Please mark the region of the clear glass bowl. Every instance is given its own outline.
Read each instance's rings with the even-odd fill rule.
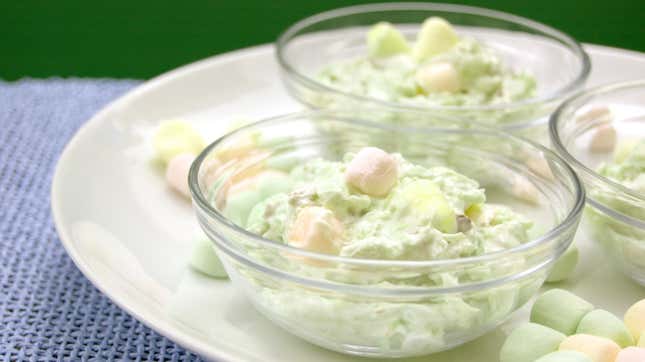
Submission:
[[[645,138],[645,80],[607,85],[586,91],[565,102],[551,117],[550,132],[554,148],[578,172],[588,191],[588,205],[583,224],[591,231],[591,237],[601,245],[619,269],[642,285],[645,285],[645,194],[639,192],[615,181],[601,175],[597,171],[601,165],[611,161],[613,157],[612,149],[605,152],[595,152],[590,148],[591,141],[600,128],[605,127],[607,120],[603,113],[596,112],[598,117],[580,117],[591,109],[607,107],[613,116],[612,126],[616,131],[617,144],[632,140]]]
[[[431,114],[473,120],[528,135],[548,141],[547,117],[561,101],[582,88],[589,74],[591,66],[589,58],[579,43],[566,34],[540,23],[513,15],[481,8],[454,5],[425,3],[385,3],[347,7],[325,12],[303,19],[286,30],[277,40],[277,57],[287,89],[297,99],[312,108],[339,108],[356,109],[360,107],[379,108],[396,111],[405,110],[425,111]],[[514,69],[527,70],[535,76],[538,84],[537,95],[532,98],[513,103],[483,106],[424,106],[409,105],[385,101],[332,88],[318,81],[316,77],[323,67],[331,63],[367,55],[366,34],[368,27],[380,21],[389,21],[402,30],[405,37],[411,41],[415,38],[421,23],[430,16],[443,17],[454,25],[459,33],[479,40],[498,53],[506,64]],[[402,122],[386,112],[380,119],[410,125],[410,119]]]
[[[554,153],[532,142],[492,129],[466,129],[458,121],[429,119],[422,113],[415,114],[418,121],[427,119],[425,129],[401,128],[327,110],[301,113],[265,120],[237,130],[217,140],[200,154],[190,170],[189,182],[199,223],[213,242],[234,284],[242,289],[258,310],[275,323],[290,332],[320,346],[345,353],[377,357],[401,357],[428,354],[451,348],[476,338],[498,325],[533,296],[542,284],[553,263],[571,243],[584,205],[584,190],[573,170]],[[339,160],[345,152],[357,150],[367,145],[376,146],[391,152],[399,152],[410,161],[423,165],[447,165],[478,180],[487,189],[488,201],[510,206],[536,222],[529,242],[514,248],[469,258],[419,261],[360,259],[310,252],[252,234],[225,217],[223,213],[230,185],[262,170],[287,170],[294,165],[316,157]],[[260,140],[252,147],[248,146],[250,139]]]

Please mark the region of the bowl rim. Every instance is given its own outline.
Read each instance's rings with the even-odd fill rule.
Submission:
[[[598,95],[610,94],[615,91],[620,91],[635,88],[645,88],[645,77],[644,79],[617,82],[613,82],[594,87],[580,92],[563,102],[550,117],[549,124],[549,136],[556,152],[569,164],[578,172],[604,185],[609,186],[611,190],[627,195],[639,202],[645,203],[645,194],[627,187],[600,174],[587,166],[572,155],[562,141],[562,136],[559,130],[559,126],[566,122],[571,122],[573,117],[569,120],[565,119],[565,114],[569,113],[573,114],[587,104],[587,101]],[[587,200],[593,207],[610,216],[616,218],[625,223],[645,229],[645,222],[624,214],[606,206],[589,195],[587,195]]]
[[[309,87],[364,103],[403,110],[432,111],[498,111],[539,105],[557,101],[578,90],[585,82],[590,74],[591,66],[590,58],[579,42],[569,35],[552,27],[527,18],[504,12],[478,7],[440,3],[403,2],[405,3],[380,3],[351,6],[318,13],[300,20],[289,27],[279,35],[276,41],[276,58],[282,69]],[[289,62],[285,54],[285,49],[287,45],[300,30],[321,21],[329,20],[336,17],[359,14],[374,11],[398,11],[443,11],[490,17],[517,24],[537,30],[554,38],[566,45],[571,52],[575,54],[581,64],[580,71],[572,81],[564,86],[550,93],[516,102],[492,105],[474,106],[428,106],[410,105],[387,101],[343,91],[323,84],[315,79],[300,72]],[[502,126],[523,127],[527,124],[540,123],[539,120],[511,122]]]
[[[312,258],[325,262],[332,262],[353,265],[388,267],[411,267],[415,268],[465,264],[485,262],[509,255],[517,254],[541,245],[555,238],[574,224],[578,222],[585,203],[585,189],[577,174],[558,154],[535,142],[491,127],[433,128],[427,128],[404,127],[373,122],[360,119],[343,117],[346,112],[335,110],[315,110],[313,111],[303,111],[269,118],[252,123],[237,129],[219,138],[206,147],[196,158],[192,164],[189,172],[188,181],[194,205],[200,210],[219,223],[221,227],[227,228],[261,245],[307,258]],[[262,125],[283,123],[300,119],[315,118],[330,118],[336,121],[398,133],[434,133],[438,132],[453,134],[475,133],[507,138],[517,142],[528,144],[549,157],[549,161],[558,163],[567,175],[573,186],[574,201],[563,220],[538,237],[525,243],[511,248],[469,257],[420,261],[375,259],[345,257],[309,251],[265,238],[251,232],[235,224],[212,206],[200,188],[198,178],[201,165],[216,147],[228,139],[238,134]],[[462,121],[464,125],[473,123]]]

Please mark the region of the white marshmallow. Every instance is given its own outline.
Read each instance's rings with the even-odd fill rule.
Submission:
[[[605,124],[596,128],[590,142],[590,148],[592,152],[610,152],[614,149],[616,142],[617,137],[616,133],[616,129],[610,124]]]
[[[625,314],[624,319],[626,325],[635,340],[640,340],[645,331],[645,298],[630,307]]]
[[[181,153],[171,158],[168,163],[165,175],[165,178],[169,186],[184,196],[190,199],[190,192],[188,184],[188,175],[191,165],[195,158],[195,155],[191,153]]]
[[[633,347],[628,347],[619,352],[615,362],[645,362],[645,348]]]
[[[457,71],[451,63],[443,62],[438,63],[431,63],[419,69],[415,75],[415,79],[419,86],[427,93],[438,92],[456,92],[460,86],[459,75]]]
[[[397,182],[397,162],[392,156],[379,148],[371,147],[365,147],[359,151],[348,165],[345,174],[345,178],[347,183],[364,193],[373,196],[385,196]]]
[[[576,122],[588,122],[592,121],[597,122],[608,123],[612,121],[612,116],[610,111],[607,106],[594,106],[582,112],[576,116]]]
[[[580,352],[590,357],[593,362],[614,362],[620,350],[620,346],[610,339],[584,334],[578,334],[567,337],[560,345],[559,350],[571,350]]]
[[[344,231],[344,227],[341,223],[330,210],[323,207],[313,206],[302,208],[298,213],[295,220],[288,231],[287,240],[290,245],[303,249],[316,252],[330,254],[336,254],[340,248]]]

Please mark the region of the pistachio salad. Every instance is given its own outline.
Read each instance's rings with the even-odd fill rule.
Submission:
[[[533,222],[509,207],[487,202],[485,190],[473,179],[444,166],[425,167],[411,163],[398,154],[390,154],[378,148],[366,147],[355,153],[347,153],[340,162],[321,158],[309,160],[294,167],[288,172],[265,171],[252,178],[257,187],[232,185],[229,189],[224,214],[249,231],[268,239],[307,251],[348,258],[399,261],[430,261],[471,257],[514,247],[529,241]],[[334,294],[325,294],[286,283],[278,286],[249,271],[247,277],[254,279],[260,286],[255,304],[279,323],[296,319],[302,328],[316,335],[376,348],[390,355],[410,355],[434,352],[455,346],[454,335],[467,335],[473,331],[491,328],[501,319],[524,302],[541,281],[534,277],[468,295],[444,294],[425,299],[413,299],[408,302],[383,298],[348,297]],[[354,268],[341,264],[322,264],[284,252],[280,258],[259,248],[251,253],[255,259],[270,267],[275,265],[301,276],[321,278],[333,282],[382,287],[403,286],[413,288],[450,287],[496,275],[505,275],[521,270],[525,260],[521,257],[467,271],[411,272],[395,277],[390,273]],[[273,192],[267,192],[267,185],[274,185]],[[266,177],[272,177],[271,183],[262,180]],[[239,196],[254,191],[254,196]],[[256,203],[249,207],[249,199]]]
[[[440,17],[430,17],[423,23],[414,43],[410,44],[403,34],[390,23],[382,22],[371,27],[367,34],[367,54],[356,58],[331,63],[323,68],[318,75],[318,80],[329,87],[353,94],[385,101],[420,106],[483,106],[510,103],[530,98],[536,95],[536,81],[533,75],[525,71],[513,69],[491,48],[479,40],[465,35],[459,35],[450,23]]]

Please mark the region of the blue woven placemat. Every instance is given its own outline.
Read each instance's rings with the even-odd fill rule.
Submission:
[[[50,213],[50,186],[55,165],[65,145],[81,125],[108,102],[139,83],[135,81],[61,79],[25,80],[12,83],[0,82],[0,361],[61,361],[65,360],[128,361],[174,361],[197,360],[199,358],[146,327],[116,306],[87,280],[68,257],[57,236]]]

